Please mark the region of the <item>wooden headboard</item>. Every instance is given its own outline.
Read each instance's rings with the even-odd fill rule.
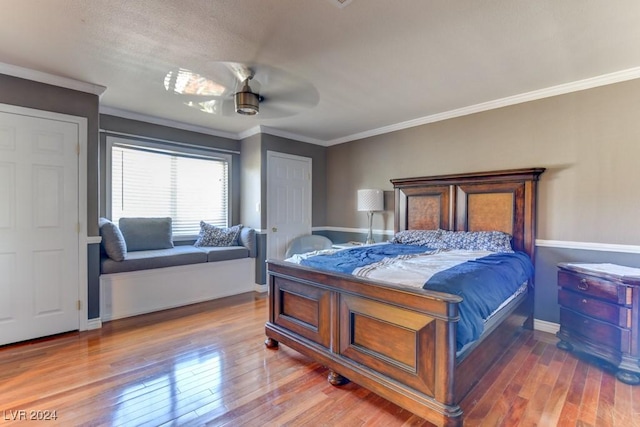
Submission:
[[[395,231],[418,229],[438,229],[462,231],[502,231],[513,235],[512,243],[515,250],[526,251],[533,259],[535,243],[537,181],[545,168],[531,168],[498,171],[397,179],[391,179],[395,193]]]

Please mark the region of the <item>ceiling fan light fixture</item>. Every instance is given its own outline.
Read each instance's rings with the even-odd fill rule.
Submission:
[[[235,101],[236,113],[244,115],[256,115],[259,111],[259,105],[260,99],[259,95],[253,92],[252,91],[249,85],[249,79],[246,79],[243,83],[241,91],[235,93],[234,97]]]

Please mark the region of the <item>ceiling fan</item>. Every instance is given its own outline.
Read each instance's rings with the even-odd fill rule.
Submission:
[[[209,63],[202,74],[183,68],[169,71],[165,77],[164,85],[166,90],[174,94],[187,106],[198,109],[206,113],[227,116],[241,115],[246,116],[257,116],[261,119],[284,117],[297,114],[316,105],[319,100],[318,92],[312,84],[302,78],[275,67],[257,63],[246,64],[235,62],[222,61]]]

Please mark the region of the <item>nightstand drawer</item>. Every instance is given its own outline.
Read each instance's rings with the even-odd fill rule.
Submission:
[[[630,330],[618,327],[602,321],[600,321],[565,308],[561,306],[560,315],[561,328],[565,328],[569,331],[580,335],[586,338],[591,342],[600,344],[625,352],[629,352],[631,335]]]
[[[565,289],[561,288],[558,295],[558,301],[561,305],[579,313],[625,328],[631,328],[632,310],[624,307],[586,296],[584,294],[572,292]]]
[[[630,290],[627,286],[618,285],[612,282],[585,275],[574,274],[561,270],[558,274],[558,285],[562,287],[582,294],[589,297],[593,297],[603,299],[614,303],[627,305],[631,304],[630,297]]]

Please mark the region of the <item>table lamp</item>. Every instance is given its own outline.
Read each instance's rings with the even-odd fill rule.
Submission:
[[[384,207],[383,190],[377,189],[361,189],[357,191],[357,207],[358,211],[367,211],[368,215],[368,222],[369,226],[368,231],[368,235],[365,243],[370,244],[374,243],[372,232],[372,225],[373,213],[377,211],[383,211]]]

